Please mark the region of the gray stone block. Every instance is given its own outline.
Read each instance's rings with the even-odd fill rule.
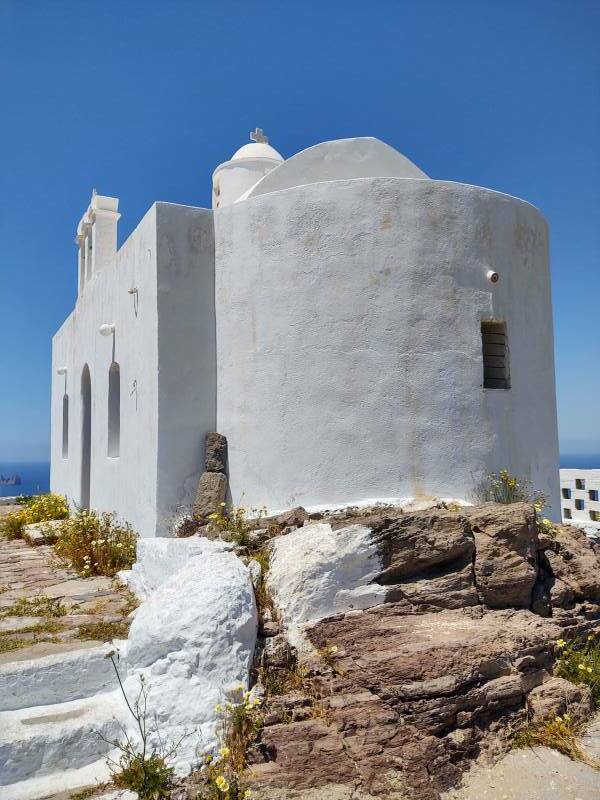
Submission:
[[[193,508],[193,515],[195,519],[202,521],[207,520],[210,514],[214,513],[218,510],[221,503],[225,501],[228,483],[225,475],[218,472],[204,472],[200,478]]]

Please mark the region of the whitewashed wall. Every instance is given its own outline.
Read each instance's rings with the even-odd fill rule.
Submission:
[[[214,296],[214,238],[213,215],[211,211],[159,202],[157,206],[158,252],[158,372],[160,377],[158,398],[157,531],[160,536],[168,532],[170,520],[178,510],[189,509],[194,498],[204,461],[204,444],[206,433],[216,429],[216,364]]]
[[[228,437],[233,502],[281,508],[297,503],[312,505],[352,502],[372,498],[432,495],[468,498],[474,483],[488,471],[505,467],[528,478],[551,498],[553,518],[559,519],[558,460],[547,227],[541,214],[526,202],[485,189],[453,183],[410,179],[368,178],[312,184],[267,194],[215,211],[216,301],[218,384],[217,429]],[[512,389],[483,390],[480,320],[493,317],[507,321],[510,346]],[[493,286],[485,277],[489,268],[500,272],[500,282]]]
[[[80,504],[81,456],[81,374],[85,363],[90,367],[92,391],[91,507],[103,511],[114,511],[144,536],[165,535],[176,510],[191,503],[203,465],[205,433],[215,427],[216,383],[214,311],[214,246],[213,217],[210,211],[157,202],[118,252],[115,263],[92,277],[78,301],[76,308],[53,339],[52,434],[51,490],[66,494],[73,503]],[[108,412],[108,371],[113,358],[113,337],[100,336],[99,326],[115,322],[114,359],[119,363],[121,376],[121,433],[119,458],[107,456]],[[69,396],[69,458],[62,459],[62,400],[65,378],[56,371],[67,366],[67,389]],[[138,288],[137,298],[127,292],[131,288]]]
[[[154,534],[156,527],[157,490],[156,475],[158,429],[157,402],[158,352],[157,348],[156,209],[154,205],[118,252],[114,263],[96,274],[87,282],[74,310],[53,338],[51,422],[51,490],[67,495],[72,503],[80,504],[81,448],[81,377],[84,364],[88,364],[91,376],[92,413],[91,484],[90,506],[101,511],[115,511],[145,535]],[[108,373],[113,358],[120,364],[121,389],[120,457],[107,457],[108,389]],[[69,398],[69,450],[67,459],[61,458],[63,378],[56,369],[67,367],[66,381]],[[105,323],[116,323],[115,338],[101,336],[98,328]],[[135,297],[127,292],[135,286],[138,290],[137,317],[135,311]]]

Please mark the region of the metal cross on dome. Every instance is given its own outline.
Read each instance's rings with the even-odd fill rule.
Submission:
[[[262,129],[257,127],[254,131],[250,132],[250,139],[255,142],[260,143],[268,143],[269,139],[264,133]]]

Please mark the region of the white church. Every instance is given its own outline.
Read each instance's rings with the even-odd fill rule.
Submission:
[[[541,214],[527,202],[486,188],[432,179],[392,147],[374,138],[356,138],[320,143],[284,160],[257,128],[248,142],[213,172],[212,210],[156,201],[121,247],[117,249],[118,199],[94,193],[77,229],[79,290],[74,310],[53,338],[51,490],[67,495],[74,505],[116,512],[144,536],[168,535],[169,519],[192,503],[204,462],[204,436],[211,430],[226,435],[229,447],[228,473],[232,503],[278,510],[297,504],[328,507],[370,501],[436,497],[468,500],[475,484],[488,472],[506,468],[549,495],[553,518],[560,519],[558,452],[547,226]]]

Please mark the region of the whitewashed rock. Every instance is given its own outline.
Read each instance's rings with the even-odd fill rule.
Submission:
[[[202,537],[191,537],[183,539],[169,538],[153,538],[139,539],[137,545],[137,560],[131,570],[118,572],[118,577],[130,590],[143,599],[147,597],[175,573],[184,567],[191,559],[217,552],[224,552],[232,549],[234,544],[218,540],[212,540]]]
[[[299,528],[290,534],[274,539],[268,576],[268,586],[280,611],[291,642],[298,647],[304,646],[301,630],[302,623],[311,622],[338,613],[367,608],[384,602],[387,588],[369,583],[382,567],[382,563],[368,527],[356,524],[333,531],[328,523],[312,523]]]
[[[131,627],[126,652],[129,672],[125,681],[125,690],[130,698],[136,697],[142,676],[148,688],[148,708],[156,718],[162,739],[174,744],[186,733],[192,734],[183,741],[173,761],[178,773],[183,774],[196,762],[198,753],[214,748],[217,717],[214,706],[224,700],[227,690],[237,683],[247,685],[257,630],[257,614],[250,572],[234,554],[206,547],[201,558],[196,557],[165,581],[140,607]]]

